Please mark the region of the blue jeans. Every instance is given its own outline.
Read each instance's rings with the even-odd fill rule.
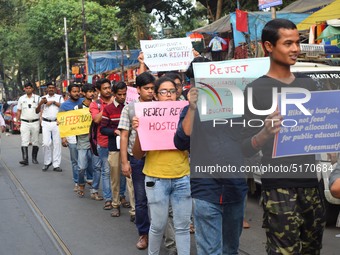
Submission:
[[[100,186],[101,172],[102,163],[100,158],[97,156],[93,154],[92,153],[90,149],[90,152],[92,156],[93,175],[93,180],[92,184],[91,193],[98,193],[99,187]]]
[[[126,177],[121,174],[120,177],[120,191],[119,193],[120,197],[125,197],[126,187]]]
[[[173,218],[177,251],[178,255],[186,255],[190,254],[190,234],[189,230],[190,226],[192,209],[192,202],[190,186],[190,176],[189,175],[182,177],[169,179],[157,178],[146,176],[145,179],[146,191],[151,217],[151,224],[149,234],[149,239],[148,254],[150,255],[159,254],[161,244],[165,228],[167,224],[169,209],[169,203],[171,202],[173,213]]]
[[[214,255],[233,255],[238,254],[239,240],[242,232],[244,211],[244,201],[222,205],[210,203],[206,201],[198,199],[193,199],[194,209],[195,235],[197,250],[197,255],[207,255],[205,254]]]
[[[101,171],[102,183],[103,195],[105,202],[110,201],[112,201],[112,196],[110,180],[110,169],[108,161],[108,152],[109,152],[107,147],[102,147],[98,145],[97,150],[98,150],[98,154],[101,161]]]
[[[98,166],[93,165],[93,162],[95,162],[95,160],[92,160],[92,156],[94,156],[91,151],[90,149],[78,149],[78,159],[79,175],[78,184],[80,185],[84,185],[85,183],[85,171],[86,173],[87,180],[92,180],[93,178],[93,169]]]
[[[135,198],[135,214],[136,226],[140,235],[146,235],[149,233],[150,223],[149,219],[148,210],[147,199],[145,189],[145,176],[142,171],[144,166],[145,158],[138,160],[131,156],[129,156],[130,165],[132,170],[132,178],[134,190]]]
[[[77,144],[73,144],[69,143],[68,146],[70,154],[70,158],[72,166],[73,178],[74,183],[78,184],[79,180],[78,162],[78,155]]]

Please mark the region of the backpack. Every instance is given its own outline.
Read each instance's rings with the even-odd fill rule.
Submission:
[[[97,146],[98,142],[97,141],[97,135],[99,124],[96,123],[92,120],[89,130],[89,136],[90,148],[93,154],[97,156],[100,156],[98,155]],[[99,111],[101,107],[100,100],[96,100],[97,106]]]

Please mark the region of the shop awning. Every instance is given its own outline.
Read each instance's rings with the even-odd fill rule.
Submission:
[[[311,12],[316,11],[325,6],[335,1],[336,0],[298,0],[294,2],[282,9],[282,11],[289,12],[300,12],[298,13],[307,12]]]
[[[335,0],[335,1],[322,9],[312,14],[307,18],[297,25],[298,30],[300,31],[304,30],[308,30],[312,25],[323,22],[327,21],[327,20],[340,18],[340,0]]]

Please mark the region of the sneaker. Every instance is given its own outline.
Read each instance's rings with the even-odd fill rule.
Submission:
[[[139,238],[139,239],[136,245],[137,249],[142,250],[146,249],[148,246],[148,235],[141,235]]]
[[[73,191],[76,192],[78,191],[78,184],[75,184],[74,187]]]

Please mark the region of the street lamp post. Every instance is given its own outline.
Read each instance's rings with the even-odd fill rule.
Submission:
[[[113,39],[115,43],[115,51],[116,59],[116,63],[118,66],[118,61],[117,48],[118,36],[119,35],[115,34],[113,35]]]
[[[70,70],[69,66],[69,62],[68,47],[68,39],[67,26],[66,17],[64,17],[64,25],[65,41],[65,49],[66,65],[66,72],[67,86],[69,85],[70,79],[70,74],[69,70]]]
[[[122,41],[119,45],[119,47],[121,51],[121,65],[122,71],[121,75],[121,79],[124,83],[124,54],[123,50],[125,46],[125,45]]]

